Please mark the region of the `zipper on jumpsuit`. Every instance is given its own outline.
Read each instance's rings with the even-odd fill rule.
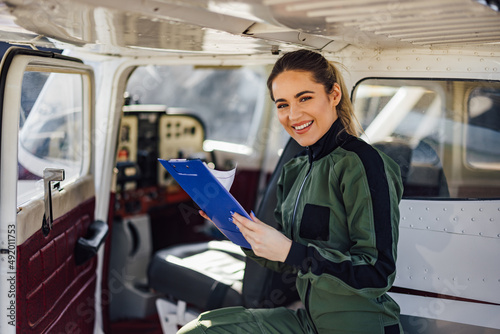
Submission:
[[[292,218],[291,231],[291,239],[294,240],[294,232],[295,218],[299,200],[304,186],[306,181],[311,173],[314,161],[313,160],[311,148],[307,147],[308,154],[310,163],[309,169],[302,183],[295,203],[294,210]],[[311,286],[308,280],[305,299],[305,308],[308,316],[311,322],[313,328],[312,328],[315,333],[318,333],[309,310],[309,299]]]

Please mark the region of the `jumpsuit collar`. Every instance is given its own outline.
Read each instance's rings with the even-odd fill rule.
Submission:
[[[338,119],[333,123],[331,127],[317,142],[310,146],[306,148],[309,159],[309,162],[317,161],[330,153],[339,146],[346,140],[348,135],[345,131],[340,118],[336,118]]]

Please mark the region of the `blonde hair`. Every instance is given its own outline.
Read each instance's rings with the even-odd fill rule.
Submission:
[[[356,136],[362,131],[361,127],[355,116],[354,109],[350,100],[346,85],[342,75],[337,66],[330,62],[320,54],[316,52],[308,50],[299,50],[286,53],[276,62],[269,76],[267,83],[271,98],[274,102],[274,97],[272,91],[272,84],[275,78],[283,72],[292,70],[310,72],[314,80],[318,83],[323,85],[327,94],[331,93],[335,83],[339,84],[342,95],[341,99],[336,108],[338,116],[341,121],[346,132],[351,135]]]

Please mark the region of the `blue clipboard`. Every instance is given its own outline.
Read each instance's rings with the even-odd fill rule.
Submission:
[[[231,217],[230,211],[237,213],[249,219],[252,219],[238,202],[222,185],[201,160],[195,160],[175,159],[169,160],[157,159],[162,165],[193,200],[208,216],[224,235],[234,243],[240,246],[251,249],[250,245],[243,236],[235,224],[228,219]]]

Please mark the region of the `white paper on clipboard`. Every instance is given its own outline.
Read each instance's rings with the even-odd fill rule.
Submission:
[[[217,170],[211,168],[205,163],[204,163],[212,174],[214,175],[227,191],[229,191],[233,183],[235,177],[236,167],[231,170],[227,171],[223,171]]]

